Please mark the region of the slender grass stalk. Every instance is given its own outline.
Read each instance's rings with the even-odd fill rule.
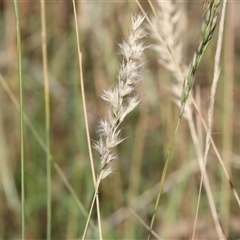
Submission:
[[[197,220],[201,194],[202,188],[203,179],[205,174],[208,154],[211,142],[212,127],[213,121],[214,104],[217,86],[220,74],[220,66],[219,68],[220,63],[221,51],[222,47],[222,43],[224,28],[225,15],[226,7],[226,1],[224,1],[223,4],[220,22],[220,24],[218,36],[217,47],[215,56],[214,67],[214,71],[213,84],[212,82],[210,101],[208,113],[208,129],[206,137],[205,145],[205,149],[203,163],[203,170],[201,176],[200,186],[199,191],[197,204],[195,217],[193,230],[192,239],[194,239]],[[222,234],[222,230],[218,228],[217,227],[218,233],[218,234],[221,238],[226,236],[221,236]]]
[[[83,79],[82,62],[82,55],[80,49],[80,45],[78,29],[78,25],[76,9],[76,5],[75,0],[72,0],[73,6],[74,16],[75,24],[75,28],[77,45],[79,62],[80,77],[80,81],[82,97],[83,108],[85,125],[86,129],[87,140],[89,155],[92,173],[92,176],[94,184],[96,190],[96,192],[98,188],[97,186],[97,182],[94,167],[92,152],[90,137],[89,130],[87,115],[86,104],[85,98],[84,83]],[[96,197],[98,222],[99,232],[99,236],[101,240],[102,238],[101,219],[100,210],[99,199],[98,195]]]
[[[200,171],[199,164],[198,164],[194,161],[184,164],[178,169],[170,174],[167,178],[164,185],[163,189],[163,193],[165,193],[169,192],[177,185],[184,181],[190,176],[194,175]],[[155,184],[154,186],[142,193],[133,200],[132,200],[130,205],[134,210],[135,212],[139,212],[143,210],[150,205],[153,200],[154,200],[159,188],[159,184]],[[132,216],[132,215],[129,210],[129,206],[123,206],[106,219],[104,224],[105,226],[103,231],[107,232],[114,228],[122,222],[126,220],[130,217]]]
[[[235,198],[240,209],[240,199],[235,187],[225,166],[223,162],[223,160],[219,153],[219,152],[213,139],[211,135],[210,137],[210,141],[213,149],[220,164],[225,175],[225,176],[227,179],[232,191]],[[208,131],[208,128],[203,118],[199,108],[196,104],[195,106],[195,102],[193,100],[193,104],[196,110],[196,111],[200,118],[202,124],[206,132]]]
[[[170,158],[174,147],[177,134],[177,133],[180,123],[182,115],[180,113],[175,127],[175,129],[174,134],[171,141],[170,146],[168,150],[167,154],[165,158],[165,162],[159,186],[159,189],[157,197],[155,204],[154,210],[152,216],[149,230],[148,239],[149,240],[151,235],[151,232],[153,228],[153,226],[155,219],[157,211],[158,205],[159,205],[160,197],[162,193],[163,187],[165,180],[169,163],[170,162]]]
[[[221,228],[221,224],[219,220],[217,211],[212,192],[209,181],[208,175],[206,173],[203,177],[203,183],[206,193],[208,199],[208,203],[210,208],[211,213],[219,239],[225,239],[224,233],[223,232]],[[200,145],[199,140],[197,136],[196,130],[192,120],[189,121],[189,126],[191,134],[196,151],[197,155],[197,158],[199,162],[199,166],[202,174],[204,170],[203,164],[204,160],[203,158],[203,154],[200,147],[198,146]],[[192,119],[192,115],[188,117],[191,117]]]
[[[196,131],[197,137],[199,140],[199,147],[201,152],[203,152],[203,127],[201,123],[200,117],[197,114],[196,118],[196,122],[195,123],[196,127]],[[195,88],[195,99],[197,104],[198,104],[200,110],[202,108],[201,91],[200,85],[197,85]]]
[[[147,229],[149,230],[149,227],[148,226],[143,220],[133,209],[129,207],[129,211],[134,215],[132,216],[135,216],[142,225],[143,226]],[[153,236],[158,239],[162,239],[157,233],[152,230],[153,231],[151,231]]]
[[[234,1],[227,1],[227,7],[225,28],[224,51],[224,56],[223,75],[224,79],[223,84],[223,110],[222,121],[223,137],[222,141],[223,151],[223,155],[224,163],[229,174],[231,176],[232,171],[231,160],[233,156],[233,134],[236,129],[233,129],[234,113],[234,76],[235,68],[234,70],[235,62],[235,33],[236,35],[234,24],[235,26],[234,12],[237,5]],[[229,230],[230,210],[231,195],[230,194],[229,181],[225,178],[223,172],[221,175],[221,193],[220,197],[221,201],[220,206],[220,215],[223,220],[223,226],[227,236]]]
[[[91,205],[87,219],[84,230],[82,237],[82,240],[84,240],[86,236],[87,231],[90,220],[91,215],[94,205],[96,199],[98,195],[98,189],[103,175],[103,171],[102,170],[97,181],[95,188],[95,190],[91,204]]]
[[[22,59],[21,42],[20,21],[19,16],[18,1],[14,0],[14,5],[16,18],[17,38],[18,59],[18,67],[19,87],[19,93],[20,113],[20,139],[21,159],[21,233],[22,239],[25,239],[25,180],[24,171],[25,167],[24,160],[24,135],[23,108],[23,91],[22,70]]]
[[[150,225],[150,230],[152,230],[155,219],[156,214],[160,199],[168,167],[171,155],[174,147],[178,129],[185,109],[186,102],[188,98],[191,89],[193,85],[195,73],[199,65],[203,55],[205,52],[209,44],[216,26],[217,22],[217,9],[221,2],[220,0],[216,0],[212,1],[208,1],[206,10],[202,26],[202,39],[194,55],[191,66],[188,73],[187,77],[184,82],[181,99],[181,105],[179,114],[177,122],[173,136],[171,141],[170,146],[165,159],[165,163],[163,171],[160,182],[158,195],[156,201]],[[151,235],[151,231],[149,231],[148,238],[149,240]]]
[[[94,166],[92,154],[90,137],[89,133],[89,129],[87,117],[86,103],[85,96],[84,85],[82,73],[82,64],[81,66],[82,59],[82,54],[80,48],[79,34],[78,29],[78,25],[76,9],[76,5],[75,0],[73,0],[73,6],[75,22],[75,27],[76,37],[78,52],[79,63],[80,75],[80,80],[82,96],[83,106],[84,113],[84,117],[86,128],[87,139],[88,143],[88,147],[90,159],[91,168],[92,172],[92,176],[94,184],[96,184],[96,178]]]
[[[45,0],[40,0],[41,6],[41,24],[42,46],[42,59],[43,63],[44,81],[44,87],[45,109],[45,129],[46,153],[46,158],[47,186],[47,227],[46,225],[47,233],[47,239],[50,240],[51,238],[51,220],[52,216],[51,215],[51,201],[52,195],[51,197],[52,192],[51,185],[52,185],[51,180],[51,160],[50,139],[50,104],[49,89],[48,68],[47,54],[46,39],[46,19],[45,4]]]

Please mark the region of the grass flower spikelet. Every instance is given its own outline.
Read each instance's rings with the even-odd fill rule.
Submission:
[[[201,59],[209,44],[217,24],[218,12],[218,8],[221,2],[220,0],[215,0],[211,1],[208,1],[206,11],[204,16],[204,20],[202,26],[202,39],[198,46],[198,47],[195,53],[186,79],[185,80],[181,98],[181,108],[180,117],[182,116],[184,111],[185,105],[189,95],[189,93],[193,85],[194,77],[196,70],[198,67],[200,63]]]
[[[128,37],[128,39],[121,44],[119,44],[120,50],[120,55],[122,55],[122,61],[118,75],[116,85],[104,91],[101,97],[109,104],[108,115],[108,119],[102,120],[99,121],[99,139],[94,143],[94,147],[99,154],[101,159],[101,177],[102,179],[108,176],[113,172],[114,168],[109,165],[117,156],[113,149],[119,144],[127,138],[121,138],[121,132],[120,125],[128,114],[137,106],[140,100],[135,94],[134,92],[137,83],[141,80],[141,76],[143,63],[143,51],[147,48],[142,40],[146,35],[145,29],[141,26],[144,20],[144,15],[137,15],[136,17],[132,16],[132,30]]]

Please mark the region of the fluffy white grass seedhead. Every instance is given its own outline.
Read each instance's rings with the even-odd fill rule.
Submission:
[[[183,6],[183,3],[179,3],[173,0],[167,1],[156,1],[157,11],[157,18],[152,18],[152,22],[156,30],[151,29],[152,36],[157,40],[157,44],[155,45],[155,49],[159,54],[159,62],[169,70],[173,73],[177,80],[180,78],[176,65],[180,66],[182,72],[186,72],[186,67],[183,63],[183,47],[182,40],[184,34],[186,30],[186,13]]]
[[[156,1],[157,11],[157,16],[152,17],[152,22],[154,26],[154,29],[151,28],[151,33],[152,37],[157,41],[154,47],[158,54],[158,62],[162,65],[172,73],[176,81],[170,83],[168,89],[173,95],[173,100],[180,108],[181,104],[181,100],[183,80],[186,78],[187,74],[188,68],[184,62],[183,55],[183,37],[186,31],[186,24],[187,20],[186,13],[184,8],[183,3],[179,3],[173,0],[167,1]],[[192,102],[190,98],[185,107],[185,112],[183,116],[186,118],[191,115],[192,107]]]
[[[114,152],[114,148],[123,141],[126,139],[121,137],[121,132],[120,125],[128,114],[137,106],[140,100],[138,98],[134,93],[137,83],[141,80],[141,76],[143,63],[143,53],[146,48],[142,40],[146,35],[145,29],[141,26],[144,20],[144,15],[137,15],[136,17],[132,16],[132,30],[128,37],[128,39],[121,44],[119,44],[120,49],[120,53],[123,57],[119,72],[117,78],[117,82],[115,86],[104,91],[101,97],[107,102],[109,107],[108,114],[108,119],[102,120],[99,121],[99,139],[94,143],[94,147],[99,154],[101,159],[101,179],[105,178],[113,172],[114,168],[108,164],[118,157]]]

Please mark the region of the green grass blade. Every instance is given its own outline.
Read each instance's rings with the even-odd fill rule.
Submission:
[[[24,140],[23,119],[23,93],[22,72],[22,63],[21,59],[22,57],[21,44],[21,40],[20,25],[19,18],[18,1],[14,0],[14,5],[16,18],[17,36],[17,41],[18,61],[18,67],[19,87],[19,92],[20,112],[20,139],[21,159],[21,229],[22,239],[25,239],[25,188],[24,167]]]
[[[47,54],[46,39],[46,19],[45,6],[45,2],[46,1],[42,0],[40,1],[41,5],[41,13],[42,43],[42,59],[43,63],[44,81],[44,86],[45,108],[45,138],[47,151],[46,152],[46,159],[47,165],[46,163],[47,183],[47,240],[51,239],[51,203],[52,199],[51,192],[52,192],[51,185],[52,185],[51,180],[51,161],[50,140],[50,104],[49,89],[48,68]]]

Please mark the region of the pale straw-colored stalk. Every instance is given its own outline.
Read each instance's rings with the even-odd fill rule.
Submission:
[[[232,168],[231,161],[233,157],[233,153],[235,144],[235,139],[234,137],[236,129],[234,122],[235,109],[239,108],[234,106],[235,102],[234,98],[236,85],[234,84],[235,76],[237,81],[237,75],[234,74],[238,67],[236,63],[236,49],[237,43],[236,39],[237,33],[235,26],[236,22],[236,10],[239,2],[235,1],[227,1],[227,3],[224,40],[223,39],[224,44],[223,48],[224,50],[224,61],[222,62],[223,68],[222,95],[223,93],[222,99],[223,103],[222,110],[222,146],[224,163],[230,177],[231,177],[232,173]],[[225,178],[223,172],[221,174],[221,192],[220,197],[221,201],[220,204],[220,215],[222,219],[222,224],[227,236],[230,232],[231,212],[231,196],[232,184],[229,188],[229,180]]]
[[[78,54],[79,65],[80,77],[80,82],[82,98],[83,107],[84,119],[86,131],[87,141],[88,149],[89,153],[90,165],[91,163],[92,176],[95,188],[97,189],[98,188],[98,184],[96,179],[93,161],[92,151],[91,146],[89,130],[87,115],[86,103],[85,96],[84,83],[83,79],[82,62],[82,54],[80,50],[80,45],[78,28],[77,13],[76,9],[76,5],[75,0],[72,0],[73,6],[74,16],[75,26],[76,38]],[[100,215],[100,208],[98,195],[96,196],[97,214],[98,219],[99,235],[99,239],[101,240],[102,238],[101,218]],[[88,221],[90,220],[89,218]]]

